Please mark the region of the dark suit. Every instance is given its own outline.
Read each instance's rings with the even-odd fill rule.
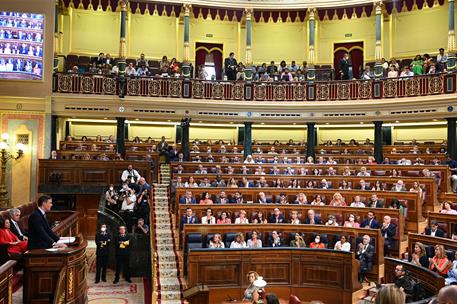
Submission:
[[[275,215],[271,215],[268,220],[268,223],[286,223],[285,220],[285,219],[284,215],[280,214],[276,219],[276,216]]]
[[[198,224],[198,220],[196,216],[192,215],[192,216],[188,218],[186,215],[184,215],[181,220],[181,231],[183,228],[185,223],[186,224]]]
[[[341,76],[341,80],[348,80],[349,78],[349,68],[350,64],[349,60],[344,60],[346,59],[342,58],[339,63],[339,68]]]
[[[123,272],[125,280],[130,280],[129,255],[130,257],[130,239],[129,235],[125,234],[123,235],[118,235],[115,240],[115,246],[116,246],[115,250],[116,254],[116,264],[115,281],[119,280],[121,270],[123,267]],[[128,246],[126,243],[123,247],[121,243],[128,241],[129,241]]]
[[[368,228],[375,229],[379,229],[380,227],[379,223],[374,219],[366,219],[361,223],[360,227],[363,228],[367,227]]]
[[[321,219],[322,218],[320,218],[316,216],[314,216],[314,221],[316,225],[322,225],[323,223]],[[310,220],[308,217],[304,220],[304,224],[310,224]]]
[[[260,197],[257,202],[257,203],[264,204],[272,204],[272,199],[268,198],[265,198],[265,200],[261,200]]]
[[[374,250],[374,246],[370,244],[368,244],[366,248],[363,252],[358,250],[357,249],[356,256],[356,260],[357,258],[360,262],[359,276],[359,280],[363,280],[365,277],[366,272],[371,271],[373,264]]]
[[[18,228],[17,229],[14,223],[15,223],[13,220],[10,220],[11,226],[10,224],[10,229],[22,242],[24,239],[25,234],[24,231],[20,228],[19,223],[16,223],[17,224]]]
[[[236,80],[236,76],[237,70],[236,71],[237,66],[237,62],[235,58],[231,58],[229,57],[224,60],[225,75],[226,74],[228,80]]]
[[[394,247],[395,245],[395,241],[393,238],[396,234],[396,225],[391,223],[390,223],[388,227],[383,229],[381,225],[381,233],[384,238],[385,238],[384,245],[384,249],[385,253],[390,249]]]
[[[367,206],[371,208],[384,208],[384,202],[382,201],[376,200],[375,202],[373,201],[369,201]]]
[[[178,161],[178,159],[179,151],[177,150],[173,150],[173,149],[169,151],[169,160],[172,161]]]
[[[444,231],[438,228],[437,229],[435,233],[435,237],[444,237]],[[431,228],[425,228],[425,234],[427,235],[431,235]]]
[[[228,204],[230,202],[228,198],[226,197],[224,198],[216,198],[215,204]]]
[[[100,281],[100,275],[104,283],[106,280],[106,270],[108,265],[109,253],[109,247],[111,240],[111,234],[108,232],[104,232],[99,231],[96,235],[95,241],[97,246],[96,251],[96,276],[95,281],[98,282]]]
[[[186,197],[181,197],[179,201],[180,204],[187,204],[187,200]],[[188,204],[195,204],[197,203],[195,198],[193,197],[190,198],[190,203]]]
[[[29,236],[28,245],[28,249],[43,249],[52,248],[53,244],[59,240],[59,236],[56,235],[52,230],[46,218],[38,208],[30,216],[28,222]]]

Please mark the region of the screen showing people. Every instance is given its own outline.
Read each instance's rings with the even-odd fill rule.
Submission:
[[[12,12],[0,11],[0,79],[42,80],[43,52],[43,48],[44,16],[40,14],[35,14],[20,12]]]

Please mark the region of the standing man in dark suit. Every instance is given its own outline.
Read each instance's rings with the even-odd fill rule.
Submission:
[[[38,207],[30,216],[28,222],[29,235],[28,246],[28,250],[35,249],[46,249],[54,247],[57,248],[63,248],[68,247],[64,244],[58,244],[59,237],[53,232],[46,218],[46,212],[50,211],[52,207],[52,197],[44,195],[39,198],[38,203]]]
[[[101,231],[97,232],[95,240],[97,248],[96,249],[96,273],[95,284],[99,283],[100,279],[100,275],[103,282],[106,282],[106,273],[109,257],[109,247],[111,240],[111,234],[107,230],[106,224],[101,224],[100,230]]]
[[[357,258],[360,262],[359,277],[359,282],[362,282],[361,283],[365,280],[365,276],[368,271],[371,271],[373,265],[374,251],[374,246],[370,244],[370,238],[368,235],[364,235],[361,243],[359,243],[357,252],[356,253],[356,260]]]
[[[349,66],[351,65],[349,60],[349,56],[348,53],[344,53],[343,57],[340,61],[339,63],[340,79],[343,80],[349,80]]]
[[[362,228],[380,229],[380,226],[378,222],[375,218],[374,212],[373,211],[369,211],[367,217],[362,223],[360,226]]]
[[[225,73],[227,77],[227,80],[236,80],[237,66],[237,62],[235,58],[234,59],[234,54],[232,51],[229,55],[229,57],[225,59],[224,63]]]
[[[11,224],[10,229],[21,241],[26,240],[28,239],[21,228],[20,227],[19,222],[21,214],[20,210],[16,208],[11,208],[9,211],[10,220]]]
[[[383,223],[381,227],[381,233],[385,240],[384,243],[384,254],[386,255],[387,251],[395,246],[395,242],[394,238],[396,234],[396,230],[397,226],[395,224],[391,223],[391,217],[386,215],[384,218]]]
[[[129,283],[131,283],[130,276],[129,259],[130,261],[130,237],[127,235],[125,226],[119,226],[119,233],[115,240],[115,244],[116,248],[115,247],[116,257],[116,267],[115,278],[113,284],[119,283],[120,273],[123,268],[123,273],[125,280]]]

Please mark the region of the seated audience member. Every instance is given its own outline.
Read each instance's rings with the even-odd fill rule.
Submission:
[[[353,175],[349,167],[345,166],[347,167],[344,167],[342,175],[348,177],[346,176],[351,176]]]
[[[258,211],[254,218],[253,217],[252,223],[257,224],[267,224],[268,222],[268,221],[265,217],[262,211]]]
[[[233,196],[231,200],[230,201],[231,204],[242,204],[244,203],[242,193],[238,191],[236,191]]]
[[[396,70],[395,66],[390,66],[389,69],[388,76],[386,77],[391,78],[397,78],[399,76],[398,73],[397,68]]]
[[[258,200],[257,202],[261,204],[271,204],[272,202],[271,198],[267,198],[264,192],[259,192],[258,196]]]
[[[346,236],[342,235],[341,234],[339,241],[337,242],[336,243],[334,247],[335,250],[350,252],[351,248],[350,241],[349,243],[346,239]]]
[[[307,217],[304,222],[304,224],[320,225],[324,224],[323,223],[321,219],[321,218],[315,215],[315,211],[313,209],[309,209],[307,213]]]
[[[218,219],[217,220],[217,224],[231,224],[231,220],[226,211],[222,211]]]
[[[280,224],[286,223],[284,215],[282,215],[280,210],[277,208],[275,208],[272,215],[270,215],[268,222],[271,223],[277,223],[275,224],[282,223]]]
[[[306,195],[302,192],[300,192],[297,196],[296,200],[291,204],[305,205],[308,204]]]
[[[378,199],[377,194],[372,194],[370,198],[370,200],[367,205],[367,207],[372,208],[383,208],[384,206],[384,202]]]
[[[10,225],[10,229],[12,233],[13,233],[17,236],[19,240],[23,241],[28,239],[28,238],[24,233],[26,232],[20,227],[19,223],[21,216],[21,212],[19,209],[15,208],[11,208],[10,210],[9,208]]]
[[[404,304],[406,299],[405,292],[401,289],[392,284],[388,284],[381,287],[378,292],[374,302],[376,304]]]
[[[371,190],[374,191],[382,191],[386,190],[385,188],[385,184],[378,180],[377,180]]]
[[[199,203],[200,205],[204,205],[213,204],[213,202],[211,198],[211,195],[207,192],[203,192],[203,195],[202,193],[201,199]]]
[[[370,186],[369,188],[369,183],[365,182],[366,181],[362,179],[359,181],[359,185],[358,189],[366,191],[371,190]]]
[[[333,215],[329,215],[326,223],[324,224],[327,226],[339,226],[338,222],[336,221],[336,217]]]
[[[406,216],[405,214],[405,210],[403,206],[398,199],[394,198],[393,198],[388,208],[391,209],[398,209],[402,215]]]
[[[254,187],[254,183],[250,181],[244,176],[243,176],[241,181],[239,185],[239,188],[250,188]],[[244,174],[246,173],[241,173]]]
[[[367,218],[361,223],[360,227],[363,228],[379,229],[380,227],[380,225],[376,219],[373,211],[368,211],[367,216]]]
[[[315,237],[314,241],[311,243],[310,244],[310,248],[315,249],[324,249],[326,247],[324,243],[322,242],[321,241],[321,237],[318,233]]]
[[[430,224],[430,228],[425,228],[425,234],[428,235],[436,237],[444,237],[445,234],[443,230],[441,229],[439,229],[438,223],[436,220],[432,220]]]
[[[10,230],[11,224],[9,219],[0,218],[0,245],[7,245],[7,252],[10,254],[21,254],[27,251],[28,241],[26,240],[21,240]]]
[[[407,191],[407,189],[405,188],[403,180],[398,180],[392,188],[391,191],[395,191],[399,192],[403,191]]]
[[[239,216],[235,219],[235,224],[249,224],[249,220],[246,216],[247,214],[245,210],[240,210]]]
[[[360,172],[358,172],[357,176],[362,177],[369,177],[371,174],[367,171],[366,167],[361,167]]]
[[[218,188],[226,187],[226,184],[224,180],[222,180],[220,175],[217,175],[216,178],[211,184],[212,187],[220,187]]]
[[[394,285],[399,289],[404,291],[406,298],[406,303],[412,302],[421,298],[423,298],[423,292],[416,286],[417,282],[412,278],[404,265],[398,264],[394,270]]]
[[[295,210],[291,212],[290,224],[301,224],[301,222],[299,218],[298,217],[298,211]]]
[[[394,238],[396,234],[396,230],[397,226],[395,224],[391,223],[391,217],[386,215],[385,217],[384,215],[384,220],[382,225],[380,229],[381,229],[381,233],[385,240],[384,241],[384,252],[386,253],[389,249],[394,247],[396,245],[395,242]]]
[[[409,66],[404,66],[403,71],[400,73],[400,77],[410,77],[414,76],[414,73],[411,71]]]
[[[181,220],[181,231],[183,228],[185,223],[186,224],[198,224],[198,219],[194,214],[193,216],[193,212],[191,208],[186,208],[186,214],[184,215],[183,216]]]
[[[313,189],[315,188],[314,183],[312,180],[310,180],[305,183],[305,187],[303,188],[308,189]]]
[[[208,208],[206,211],[206,215],[201,218],[201,224],[216,224],[216,220],[214,216],[211,208]]]
[[[197,184],[192,176],[190,176],[184,186],[187,188],[198,188],[198,184]]]
[[[278,232],[276,231],[272,231],[269,240],[270,247],[282,247],[284,246],[283,241],[280,236]]]
[[[343,180],[341,186],[338,188],[341,190],[351,190],[351,188],[349,184],[346,180]]]
[[[333,198],[329,205],[331,206],[338,207],[343,207],[347,206],[347,204],[344,200],[343,196],[338,192],[336,192],[333,196]]]
[[[231,248],[247,248],[247,245],[245,241],[244,240],[244,234],[242,233],[238,233],[235,237],[235,239],[231,242],[230,247]]]
[[[452,264],[448,259],[443,245],[436,245],[435,248],[435,254],[433,258],[429,258],[429,269],[433,270],[434,271],[444,277],[448,277],[447,276],[449,270],[452,266]]]
[[[354,201],[352,202],[350,206],[353,207],[357,207],[361,208],[365,207],[365,205],[361,200],[360,196],[358,195],[354,197]]]
[[[190,190],[186,190],[185,195],[180,198],[179,203],[182,204],[196,204],[196,198],[194,197],[193,196],[191,191]]]
[[[329,182],[325,179],[323,179],[320,181],[319,188],[322,189],[331,189],[332,187]]]
[[[454,254],[454,259],[451,266],[448,271],[448,276],[445,280],[446,285],[451,285],[449,284],[456,285],[457,285],[457,250]],[[457,303],[457,292],[454,299]],[[457,290],[457,287],[456,288]]]
[[[303,238],[300,234],[301,233],[295,233],[294,238],[290,243],[290,247],[299,248],[306,248],[306,244]]]
[[[198,187],[203,188],[210,188],[211,186],[211,184],[208,178],[209,177],[204,177],[203,181],[202,179],[199,185],[198,186]]]
[[[426,250],[425,245],[420,242],[416,242],[414,245],[414,248],[412,253],[409,257],[409,262],[410,262],[415,265],[420,266],[427,268],[429,267],[429,261],[428,259]]]
[[[280,194],[275,203],[277,204],[281,204],[284,205],[289,204],[288,199],[287,201],[287,197],[285,193],[280,193]]]
[[[355,216],[352,214],[351,213],[348,217],[348,220],[345,221],[343,226],[346,227],[359,228],[360,226],[360,224],[355,220]]]
[[[134,231],[137,234],[141,234],[145,235],[149,234],[149,226],[145,224],[145,222],[143,218],[139,218],[137,222],[137,224]]]
[[[447,214],[457,214],[457,210],[453,209],[452,208],[451,202],[446,201],[442,203],[442,207],[440,213]]]
[[[258,233],[255,231],[254,230],[251,234],[251,238],[247,240],[247,248],[262,248],[262,242],[258,237]]]
[[[364,282],[366,273],[372,270],[374,257],[374,250],[375,252],[374,246],[370,244],[370,236],[366,235],[364,235],[361,243],[359,243],[358,248],[356,252],[356,259],[360,260],[359,277],[359,282]]]
[[[325,204],[322,199],[321,195],[318,194],[314,196],[314,200],[311,203],[311,205],[324,206]]]
[[[222,238],[220,234],[215,234],[212,239],[212,240],[209,241],[209,245],[208,248],[218,249],[219,248],[225,248],[224,242],[222,242]]]
[[[219,195],[217,197],[215,203],[218,204],[228,204],[229,202],[229,200],[225,191],[221,191]]]

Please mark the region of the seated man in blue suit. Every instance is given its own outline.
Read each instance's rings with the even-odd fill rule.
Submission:
[[[380,225],[376,219],[373,211],[369,211],[366,219],[361,223],[360,227],[363,228],[379,229],[380,227]]]
[[[192,192],[189,190],[188,189],[185,193],[185,195],[180,198],[179,203],[182,204],[195,204],[197,203],[195,197],[192,196]]]
[[[181,220],[181,231],[183,228],[185,223],[186,224],[197,224],[199,223],[198,219],[194,214],[193,216],[193,212],[191,208],[187,208],[186,210],[186,214],[184,215],[183,216]]]

